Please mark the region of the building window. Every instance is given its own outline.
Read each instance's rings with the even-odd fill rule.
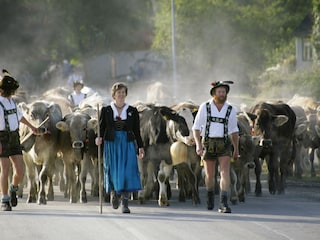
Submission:
[[[302,43],[303,49],[302,48],[303,59],[301,60],[306,61],[312,61],[312,46],[310,40],[311,39],[303,39]]]

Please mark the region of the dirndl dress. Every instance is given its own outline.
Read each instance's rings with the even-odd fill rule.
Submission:
[[[104,141],[104,181],[105,187],[107,194],[114,190],[117,194],[121,194],[121,192],[134,192],[142,189],[141,184],[135,142],[133,141],[127,141],[127,131],[115,131],[115,137],[114,141]]]

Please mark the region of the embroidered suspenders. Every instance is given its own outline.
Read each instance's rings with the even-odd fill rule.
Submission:
[[[13,100],[15,107],[14,109],[7,110],[4,106],[2,102],[0,100],[0,104],[3,109],[4,113],[5,127],[6,131],[10,132],[10,127],[8,119],[8,115],[12,114],[16,114],[17,120],[19,125],[19,121],[17,113],[17,107],[15,102]]]
[[[228,138],[228,122],[232,107],[231,105],[228,106],[225,118],[213,117],[211,115],[211,109],[210,102],[207,102],[206,104],[207,114],[207,118],[205,132],[205,142],[208,141],[209,135],[210,122],[216,122],[224,124],[224,141],[227,142]]]

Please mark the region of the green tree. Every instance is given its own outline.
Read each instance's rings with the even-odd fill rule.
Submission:
[[[78,0],[70,0],[66,1],[56,0],[0,0],[2,17],[0,23],[2,34],[1,32],[0,44],[2,51],[0,55],[0,63],[7,65],[14,65],[17,69],[26,68],[39,74],[49,62],[56,61],[60,61],[65,58],[73,57],[81,60],[90,56],[107,52],[120,51],[149,48],[153,24],[150,20],[152,15],[152,6],[150,1],[144,0],[94,0],[90,1]]]
[[[257,75],[268,65],[276,63],[280,57],[281,53],[287,53],[287,45],[292,46],[292,32],[304,17],[311,9],[311,0],[276,0],[272,1],[266,0],[196,0],[191,1],[176,0],[176,32],[178,63],[178,69],[181,75],[185,72],[190,76],[189,68],[201,76],[214,76],[221,80],[230,79],[242,82],[245,89],[253,82],[247,81],[252,78],[255,82]],[[159,5],[159,10],[155,17],[155,37],[152,47],[166,52],[169,60],[171,48],[171,38],[170,1],[162,1]]]

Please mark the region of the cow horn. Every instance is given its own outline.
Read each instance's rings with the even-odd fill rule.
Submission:
[[[246,106],[247,105],[242,103],[240,106],[240,110],[241,110],[248,121],[250,126],[254,126],[254,123],[251,118],[250,118],[245,110]]]

